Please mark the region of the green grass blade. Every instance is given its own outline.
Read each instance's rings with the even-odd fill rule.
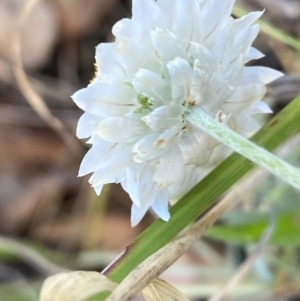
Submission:
[[[109,274],[110,279],[119,283],[135,268],[148,257],[165,245],[187,226],[212,206],[217,199],[221,196],[234,184],[253,168],[254,164],[239,154],[234,153],[225,160],[208,175],[170,209],[171,214],[171,218],[169,222],[165,222],[159,219],[154,222],[142,233],[137,238],[126,250],[123,256],[112,268]],[[288,138],[300,130],[300,95],[269,122],[258,132],[250,139],[254,142],[270,151],[274,150],[278,146]],[[93,296],[90,300],[97,301],[104,300],[105,296],[97,297]]]

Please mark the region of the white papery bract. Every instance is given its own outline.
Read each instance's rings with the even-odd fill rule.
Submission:
[[[213,168],[229,154],[230,150],[188,122],[185,118],[193,108],[199,107],[224,125],[245,136],[257,130],[257,125],[252,116],[257,113],[270,113],[269,107],[261,100],[265,93],[265,85],[281,76],[279,72],[263,67],[248,67],[244,65],[251,60],[261,58],[262,54],[251,46],[259,31],[259,25],[252,25],[263,13],[255,12],[239,19],[232,19],[231,14],[234,0],[133,0],[132,18],[119,21],[113,28],[115,42],[100,44],[96,52],[97,75],[91,84],[73,95],[73,100],[85,112],[78,123],[77,134],[78,138],[90,138],[87,142],[93,145],[82,161],[79,176],[93,173],[89,181],[99,194],[103,185],[109,183],[120,183],[129,194],[133,202],[131,223],[136,226],[150,207],[161,218],[166,221],[170,218],[168,207],[170,201],[176,201],[199,181]]]

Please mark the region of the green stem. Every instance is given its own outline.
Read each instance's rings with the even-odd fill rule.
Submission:
[[[259,146],[235,132],[228,127],[209,116],[206,112],[199,108],[194,108],[186,119],[197,127],[243,156],[247,158],[251,161],[266,169],[273,174],[277,176],[282,180],[299,190],[300,190],[300,170],[291,165],[272,154],[265,149]]]
[[[253,163],[241,155],[234,153],[225,160],[218,166],[170,209],[171,215],[169,222],[165,222],[159,219],[154,222],[142,233],[137,238],[126,250],[122,256],[111,269],[109,274],[109,278],[118,283],[119,283],[135,268],[148,257],[157,251],[169,242],[180,232],[200,215],[210,208],[218,198],[224,194],[229,188],[239,180],[254,167]],[[252,141],[270,151],[274,149],[287,139],[300,130],[300,97],[298,97],[269,122],[257,133],[252,137]],[[95,301],[103,301],[107,295],[102,294],[88,299]]]

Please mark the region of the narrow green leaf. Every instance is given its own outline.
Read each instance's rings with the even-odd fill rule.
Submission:
[[[234,184],[253,168],[254,164],[242,156],[235,153],[226,159],[170,209],[171,215],[171,219],[167,223],[159,219],[153,223],[142,233],[137,238],[126,250],[122,258],[111,268],[109,276],[112,280],[118,283],[122,281],[127,275],[143,261],[170,241],[189,224],[211,207],[217,199],[221,196]],[[270,151],[273,150],[288,138],[300,130],[300,97],[298,97],[269,122],[257,133],[250,139],[254,142]],[[104,300],[105,295],[100,297],[94,297],[89,300],[97,301]]]
[[[263,220],[253,223],[254,222],[247,223],[240,225],[223,225],[213,226],[206,231],[206,236],[219,240],[236,244],[242,244],[253,243],[258,242],[269,223],[269,218],[266,216]],[[283,214],[277,217],[274,232],[270,241],[273,245],[296,246],[300,245],[300,210],[297,211]]]
[[[15,281],[17,282],[12,282],[8,284],[4,284],[0,285],[0,300],[3,301],[30,301],[35,300],[37,299],[39,290],[42,283],[37,281],[33,282],[29,281],[30,282],[26,281],[26,283]],[[36,298],[32,297],[36,295]]]

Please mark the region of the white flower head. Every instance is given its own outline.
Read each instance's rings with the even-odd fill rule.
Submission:
[[[199,181],[231,151],[188,122],[186,118],[192,108],[200,107],[208,114],[242,135],[248,135],[258,128],[252,117],[254,113],[270,113],[269,107],[261,100],[265,93],[265,85],[281,76],[279,72],[263,67],[246,67],[245,63],[263,56],[260,52],[251,46],[259,31],[259,25],[252,25],[262,14],[262,12],[251,13],[239,20],[231,17],[234,0],[133,0],[132,18],[119,21],[112,29],[116,42],[101,44],[97,47],[96,58],[98,72],[93,82],[86,88],[79,91],[73,95],[73,100],[85,112],[78,123],[77,134],[78,138],[90,138],[88,142],[93,145],[81,163],[79,175],[93,173],[89,181],[99,194],[103,185],[109,183],[120,183],[133,200],[131,223],[136,226],[150,207],[161,218],[166,221],[170,218],[168,209],[169,201],[176,201]]]

